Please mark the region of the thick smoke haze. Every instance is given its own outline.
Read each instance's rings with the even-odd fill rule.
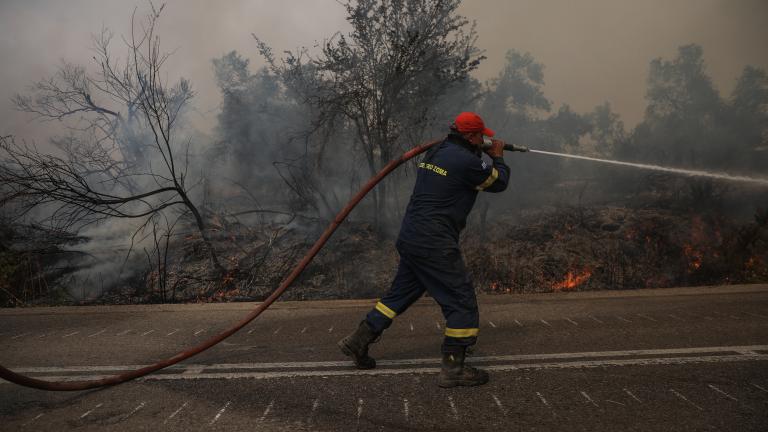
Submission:
[[[603,0],[493,1],[467,0],[462,5],[459,12],[477,23],[480,48],[485,50],[487,58],[473,75],[481,81],[494,77],[504,64],[506,51],[512,48],[530,53],[545,66],[546,96],[556,104],[569,103],[576,111],[585,112],[607,100],[630,129],[642,118],[649,60],[658,57],[671,58],[682,44],[697,43],[703,47],[710,76],[723,95],[730,93],[741,70],[748,64],[768,69],[768,51],[764,49],[768,34],[768,2],[760,0],[681,0],[623,1]],[[343,8],[334,0],[281,2],[259,1],[231,1],[220,4],[199,0],[167,0],[161,30],[164,48],[177,49],[166,70],[171,80],[181,76],[190,79],[197,93],[194,105],[198,113],[192,120],[200,131],[210,131],[215,124],[221,96],[215,82],[211,60],[235,49],[250,60],[252,71],[264,64],[250,35],[255,33],[279,52],[313,44],[348,28]],[[148,5],[142,2],[75,0],[65,2],[5,0],[0,5],[0,57],[3,65],[0,69],[0,132],[44,143],[49,133],[27,115],[12,111],[9,99],[34,81],[53,74],[62,59],[78,64],[89,64],[92,54],[90,36],[104,26],[119,36],[129,34],[129,16],[136,6],[142,14]]]

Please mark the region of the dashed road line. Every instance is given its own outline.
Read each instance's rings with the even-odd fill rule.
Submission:
[[[547,326],[550,327],[552,327],[552,325],[547,321],[543,319],[538,320]]]
[[[497,328],[496,324],[491,321],[488,321],[488,324],[493,328]]]
[[[263,422],[267,417],[272,409],[274,405],[274,398],[272,401],[271,399],[268,405],[265,409],[262,415],[259,420]]]
[[[674,389],[670,389],[671,392],[677,397],[682,400],[686,402],[700,411],[704,411],[704,409],[699,406]]]
[[[185,401],[179,408],[172,413],[165,419],[164,424],[165,424],[170,420],[173,418],[187,406],[188,402]]]
[[[438,330],[441,330],[442,328],[439,322],[436,321],[435,323]]]
[[[309,327],[305,327],[299,332],[302,334],[306,333],[306,332],[308,328]]]
[[[44,413],[40,413],[28,422],[23,424],[22,423],[22,427],[26,427],[30,425],[37,420],[43,416],[44,416]]]
[[[589,318],[598,323],[603,324],[604,324],[604,322],[600,320],[595,317],[590,315],[589,317],[588,315]]]
[[[408,399],[403,398],[403,407],[404,417],[406,421],[409,421],[409,403]]]
[[[448,395],[448,400],[452,414],[453,418],[458,421],[459,417],[458,411],[456,405],[453,400],[452,396]]]
[[[414,327],[412,322],[409,322],[410,330],[412,332],[414,331]]]
[[[629,323],[633,322],[632,321],[620,316],[617,316],[616,318],[622,321]]]
[[[506,410],[499,399],[495,394],[491,394],[492,397],[496,405],[502,413],[502,414],[507,415]]]
[[[514,319],[514,321],[519,327],[523,327],[523,324],[519,321],[516,319]]]
[[[80,419],[82,419],[88,416],[92,413],[97,409],[104,405],[102,404],[104,403],[99,403],[93,408],[87,411],[80,416]]]
[[[626,404],[612,400],[608,399],[604,401],[622,406],[626,406]]]
[[[193,335],[196,336],[206,331],[206,329],[200,329],[196,331],[195,331]]]
[[[674,314],[668,314],[668,316],[679,321],[684,322],[685,320]]]
[[[311,424],[313,420],[315,414],[319,406],[319,398],[316,398],[313,402],[311,410],[307,420],[307,424]]]
[[[177,328],[172,331],[166,334],[166,336],[170,336],[180,331],[181,330]]]
[[[364,400],[361,398],[358,399],[357,411],[356,422],[358,426],[359,424],[359,422],[362,415],[363,411]]]
[[[648,320],[654,322],[659,322],[656,319],[645,314],[643,314],[637,313],[639,314],[635,314],[640,317]]]
[[[708,384],[708,388],[709,387],[716,392],[719,393],[729,399],[734,401],[738,401],[738,399],[727,393],[718,387],[711,384]]]
[[[17,339],[31,334],[31,332],[26,332],[24,333],[23,333],[16,335],[10,338],[13,339]]]
[[[156,331],[153,329],[148,331],[147,331],[141,334],[141,336],[145,336],[150,334]]]
[[[753,383],[751,383],[752,386],[764,392],[768,393],[768,389],[765,388],[757,384]]]
[[[228,401],[217,413],[214,417],[210,422],[209,425],[212,425],[217,422],[229,406],[231,403],[231,401]]]
[[[94,333],[87,336],[88,337],[94,337],[104,333],[108,330],[106,328]]]
[[[329,334],[333,332],[334,328],[334,326],[331,326],[328,330],[328,332]]]
[[[642,400],[640,399],[628,389],[624,388],[623,391],[627,394],[633,399],[639,403],[642,403]]]
[[[280,332],[281,328],[282,327],[278,327],[273,333],[273,335],[277,335]]]
[[[580,393],[586,400],[588,402],[596,407],[599,407],[597,403],[584,391],[580,391]]]
[[[131,331],[131,329],[127,329],[121,332],[116,334],[116,336],[123,336],[127,334]]]
[[[143,408],[145,406],[146,402],[143,401],[129,413],[122,418],[122,422],[123,421],[127,419]]]
[[[574,326],[578,326],[578,323],[571,319],[567,317],[564,318],[564,319],[569,322],[573,324]]]
[[[80,333],[80,331],[75,331],[62,336],[62,338],[66,338],[69,337],[76,335]]]

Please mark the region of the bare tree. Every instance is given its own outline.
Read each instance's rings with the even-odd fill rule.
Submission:
[[[380,169],[403,148],[412,144],[415,130],[423,129],[434,118],[433,105],[454,84],[467,80],[469,74],[483,58],[475,47],[476,35],[474,26],[467,27],[470,22],[456,13],[461,0],[357,0],[344,3],[352,30],[349,35],[338,35],[325,43],[318,57],[312,57],[305,51],[287,53],[287,57],[278,63],[267,45],[255,36],[262,54],[285,85],[305,103],[314,108],[316,128],[323,124],[338,124],[342,120],[353,131],[365,157],[364,163],[372,175]],[[389,190],[384,182],[374,192],[375,216],[378,227],[386,220],[386,209]]]
[[[25,143],[18,144],[12,137],[1,137],[0,148],[4,159],[0,168],[0,180],[6,186],[1,203],[16,202],[21,216],[41,207],[46,208],[48,221],[58,227],[75,228],[113,218],[139,219],[141,229],[165,210],[173,209],[191,215],[206,247],[212,263],[219,273],[224,271],[206,229],[206,221],[190,197],[191,184],[188,175],[190,142],[179,137],[177,122],[194,95],[190,82],[182,78],[172,86],[165,82],[161,73],[169,54],[162,52],[156,30],[162,8],[151,6],[151,12],[138,24],[134,11],[130,38],[123,38],[129,54],[122,63],[111,56],[111,33],[105,29],[95,37],[95,59],[100,71],[92,77],[81,67],[65,64],[54,77],[35,83],[29,95],[18,95],[13,99],[18,109],[35,114],[43,121],[56,120],[66,121],[70,130],[83,132],[78,136],[54,141],[59,149],[58,154],[47,153]]]

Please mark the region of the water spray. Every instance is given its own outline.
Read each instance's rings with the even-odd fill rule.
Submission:
[[[757,177],[733,175],[726,173],[668,167],[656,165],[636,163],[605,159],[554,152],[530,149],[527,147],[510,144],[504,144],[504,150],[509,151],[528,152],[552,156],[584,160],[643,169],[653,170],[658,171],[697,177],[705,177],[725,180],[755,183],[768,186],[768,178],[761,178]],[[492,144],[490,139],[484,137],[483,149],[489,149]]]
[[[755,183],[768,186],[768,179],[755,177],[733,175],[725,173],[667,167],[656,165],[635,163],[581,156],[568,154],[538,150],[530,150],[526,149],[525,151],[546,155],[591,161],[651,170],[680,174],[689,176],[704,177],[726,180]]]

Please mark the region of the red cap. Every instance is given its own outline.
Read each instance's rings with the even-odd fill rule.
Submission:
[[[482,132],[482,134],[489,137],[493,137],[496,133],[494,131],[486,127],[481,117],[472,112],[461,112],[456,118],[454,122],[456,129],[460,132]]]

